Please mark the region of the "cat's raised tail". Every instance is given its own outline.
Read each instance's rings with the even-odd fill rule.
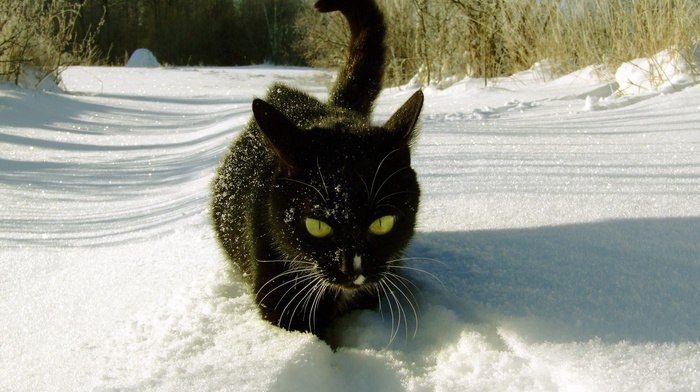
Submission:
[[[323,13],[339,11],[344,15],[349,24],[351,32],[347,61],[340,72],[335,85],[330,93],[329,103],[347,109],[351,110],[368,117],[371,113],[375,101],[381,90],[384,71],[385,53],[384,39],[386,32],[386,28],[383,15],[374,0],[319,0],[315,5],[316,10]]]

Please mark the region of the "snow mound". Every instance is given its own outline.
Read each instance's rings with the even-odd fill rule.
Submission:
[[[127,67],[159,67],[160,64],[153,53],[147,49],[141,48],[133,52],[130,58],[127,63]]]
[[[619,85],[618,94],[637,94],[651,92],[673,93],[698,82],[700,58],[700,47],[695,46],[688,54],[675,49],[665,50],[649,58],[639,58],[623,64],[618,68],[615,77]]]

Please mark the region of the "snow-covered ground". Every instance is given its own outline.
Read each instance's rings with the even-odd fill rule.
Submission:
[[[271,80],[286,81],[322,97],[334,79],[331,71],[267,67],[221,68],[70,68],[62,75],[69,94],[37,92],[0,84],[0,391],[132,390],[137,391],[687,391],[700,390],[700,88],[687,83],[659,85],[621,95],[613,93],[640,70],[640,65],[616,73],[597,66],[547,82],[534,70],[484,85],[482,80],[463,80],[443,90],[426,89],[426,104],[414,161],[423,189],[419,231],[410,249],[414,266],[420,305],[417,327],[410,307],[395,339],[389,343],[399,318],[388,310],[354,313],[343,321],[345,347],[334,352],[311,335],[287,332],[261,321],[249,289],[228,266],[209,225],[209,183],[224,150],[249,119],[251,98],[262,95]],[[376,109],[377,123],[385,120],[414,90],[406,88],[385,90]]]

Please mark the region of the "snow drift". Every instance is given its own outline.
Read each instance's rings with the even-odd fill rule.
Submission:
[[[695,47],[687,54],[682,53],[678,50],[666,50],[655,55],[650,58],[639,58],[623,64],[616,73],[616,79],[619,84],[619,91],[623,94],[635,94],[658,91],[670,93],[680,90],[688,86],[697,84],[700,80],[700,47]]]

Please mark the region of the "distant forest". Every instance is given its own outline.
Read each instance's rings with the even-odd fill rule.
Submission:
[[[82,9],[77,28],[80,34],[86,34],[99,28],[93,42],[101,54],[102,61],[112,64],[123,64],[125,58],[137,48],[147,48],[154,52],[161,63],[175,65],[218,65],[222,66],[252,64],[267,62],[282,64],[304,64],[301,58],[292,48],[292,43],[299,39],[294,25],[296,16],[305,1],[299,0],[84,0]]]
[[[545,59],[556,65],[554,73],[569,72],[588,65],[606,63],[614,66],[637,57],[648,57],[661,50],[675,48],[680,56],[690,56],[700,37],[700,8],[698,0],[622,0],[613,2],[583,0],[377,0],[388,21],[387,83],[393,85],[405,83],[412,79],[427,84],[468,76],[488,78],[517,72]],[[105,61],[112,64],[123,63],[125,55],[140,47],[146,47],[154,52],[161,63],[176,65],[239,65],[264,63],[336,67],[342,64],[350,32],[339,14],[319,15],[314,11],[313,0],[83,0],[82,28],[87,30],[104,21],[95,42]]]
[[[25,65],[41,69],[43,75],[56,75],[68,65],[124,65],[130,53],[139,48],[151,49],[161,64],[174,66],[199,65],[229,66],[265,63],[322,67],[337,67],[343,63],[349,34],[346,23],[338,13],[319,15],[313,8],[314,0],[0,0],[0,79],[17,82]],[[631,0],[609,1],[573,0],[376,0],[384,12],[388,25],[387,38],[386,85],[399,85],[411,81],[428,85],[446,83],[468,76],[488,78],[512,74],[539,64],[551,64],[551,75],[567,73],[589,65],[606,64],[615,69],[621,63],[669,49],[696,67],[695,57],[700,45],[700,2],[696,0]]]

